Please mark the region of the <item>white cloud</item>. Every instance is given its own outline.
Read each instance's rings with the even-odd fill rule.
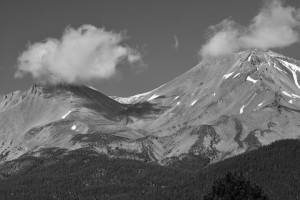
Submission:
[[[208,41],[205,45],[203,45],[199,52],[202,57],[209,56],[220,56],[232,53],[242,49],[255,48],[263,49],[276,48],[284,48],[299,41],[300,15],[300,10],[290,6],[284,6],[281,0],[270,0],[265,2],[264,6],[257,15],[253,18],[248,26],[241,26],[231,19],[225,19],[220,23],[209,28],[213,36]]]
[[[129,46],[122,44],[126,37],[124,34],[107,31],[103,28],[97,28],[91,25],[84,25],[76,29],[69,27],[66,29],[61,39],[48,39],[43,42],[36,43],[29,46],[18,58],[17,72],[15,73],[15,77],[22,77],[27,74],[31,74],[36,79],[41,82],[52,83],[62,82],[73,83],[83,82],[98,79],[107,79],[111,77],[117,72],[116,67],[119,63],[126,61],[132,64],[141,61],[141,56],[139,52]]]

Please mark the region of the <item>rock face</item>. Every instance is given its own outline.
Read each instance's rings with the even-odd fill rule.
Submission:
[[[0,152],[2,161],[11,160],[23,154],[29,154],[37,156],[41,150],[49,148],[62,148],[70,150],[89,147],[110,156],[157,161],[162,164],[166,163],[173,157],[180,157],[191,154],[207,157],[213,162],[251,150],[278,140],[290,138],[300,139],[300,84],[297,79],[300,74],[300,63],[295,60],[270,51],[249,50],[221,58],[214,58],[201,61],[198,65],[182,75],[154,90],[143,94],[125,98],[116,97],[110,98],[93,89],[83,86],[62,85],[50,86],[34,86],[27,92],[16,92],[3,96],[0,105]]]

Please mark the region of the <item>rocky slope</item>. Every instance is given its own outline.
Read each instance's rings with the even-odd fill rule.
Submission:
[[[214,160],[218,160],[250,150],[277,140],[288,138],[299,138],[300,134],[299,126],[300,94],[298,76],[300,70],[298,61],[270,51],[250,50],[221,58],[204,60],[191,70],[143,97],[136,105],[151,105],[151,109],[142,118],[129,115],[130,121],[127,126],[143,128],[152,135],[151,141],[157,154],[157,159],[163,159],[174,156],[178,156],[190,153],[208,156]]]
[[[127,152],[142,152],[140,145],[133,144],[131,140],[143,136],[138,132],[124,126],[122,121],[117,121],[118,113],[125,109],[125,106],[96,91],[85,86],[79,86],[60,84],[62,85],[48,86],[34,85],[31,89],[25,92],[14,92],[4,96],[0,106],[0,150],[2,162],[14,159],[23,154],[27,153],[39,155],[40,149],[53,148],[64,148],[70,150],[87,147],[92,147],[101,152],[111,151],[113,155],[114,150],[119,146],[125,145]],[[126,154],[121,156],[127,156]]]

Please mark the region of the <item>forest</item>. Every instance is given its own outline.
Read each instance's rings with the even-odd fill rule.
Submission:
[[[233,188],[237,187],[247,191],[261,195],[261,197],[251,199],[292,200],[300,199],[300,140],[282,140],[272,144],[214,164],[208,164],[207,160],[199,156],[189,156],[185,159],[176,161],[166,166],[161,166],[154,163],[123,159],[109,158],[90,149],[75,150],[67,153],[63,150],[53,150],[53,156],[34,157],[29,155],[23,156],[17,160],[8,162],[0,167],[0,199],[96,199],[107,200],[126,199],[141,200],[196,199],[215,199],[216,193],[225,190],[224,185],[234,184]],[[225,182],[229,180],[230,184]]]

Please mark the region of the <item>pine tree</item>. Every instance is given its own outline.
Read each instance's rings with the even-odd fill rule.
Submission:
[[[213,185],[210,192],[206,195],[205,195],[203,200],[268,200],[267,196],[263,194],[262,190],[260,187],[256,185],[252,185],[249,180],[246,180],[242,174],[238,174],[229,172],[222,178],[220,178],[213,182]]]

